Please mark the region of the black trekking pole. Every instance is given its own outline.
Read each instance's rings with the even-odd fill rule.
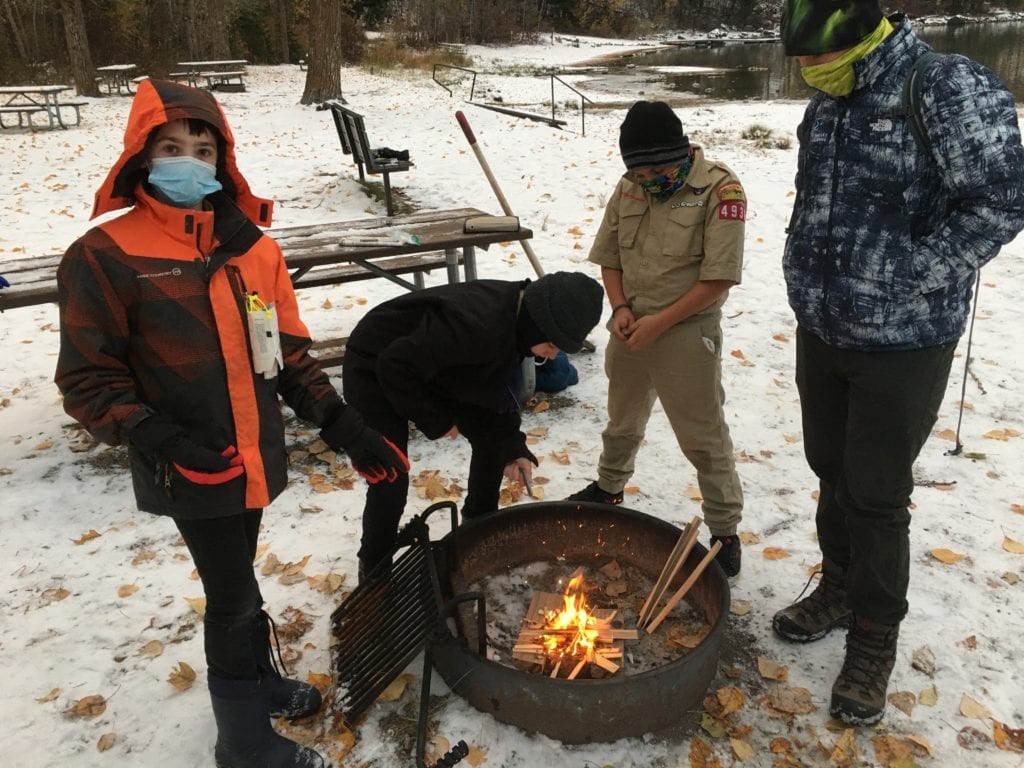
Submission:
[[[963,445],[960,438],[960,433],[964,409],[966,386],[970,368],[973,334],[978,297],[980,290],[981,270],[979,269],[977,274],[969,327],[967,347],[965,357],[964,373],[961,390],[961,396],[955,438],[955,447],[951,450],[946,452],[946,455],[957,456],[963,453]]]

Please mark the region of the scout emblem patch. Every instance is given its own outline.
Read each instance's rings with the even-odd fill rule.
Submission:
[[[729,201],[745,201],[745,196],[742,187],[739,183],[734,182],[724,185],[716,191],[718,199],[724,202]]]

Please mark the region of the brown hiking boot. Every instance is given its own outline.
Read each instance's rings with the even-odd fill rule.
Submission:
[[[839,676],[833,685],[829,710],[831,716],[849,725],[862,726],[877,723],[884,714],[888,681],[895,663],[899,625],[883,625],[864,619],[858,619],[852,622],[847,638],[845,660]]]
[[[820,582],[813,592],[805,598],[779,611],[774,615],[772,624],[774,632],[780,637],[788,641],[804,643],[820,639],[833,629],[849,627],[851,614],[846,604],[845,571],[826,559],[823,564]]]

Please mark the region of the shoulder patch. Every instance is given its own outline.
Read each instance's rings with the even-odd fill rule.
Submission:
[[[745,195],[742,186],[737,182],[730,182],[719,188],[716,193],[719,201],[745,201]]]
[[[727,201],[720,204],[718,211],[718,220],[745,221],[745,203],[741,201]]]

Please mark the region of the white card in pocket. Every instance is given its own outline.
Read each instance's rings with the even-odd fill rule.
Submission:
[[[277,316],[273,306],[267,306],[256,296],[248,296],[247,301],[247,315],[254,370],[268,379],[274,378],[283,365],[283,359],[280,341]]]

